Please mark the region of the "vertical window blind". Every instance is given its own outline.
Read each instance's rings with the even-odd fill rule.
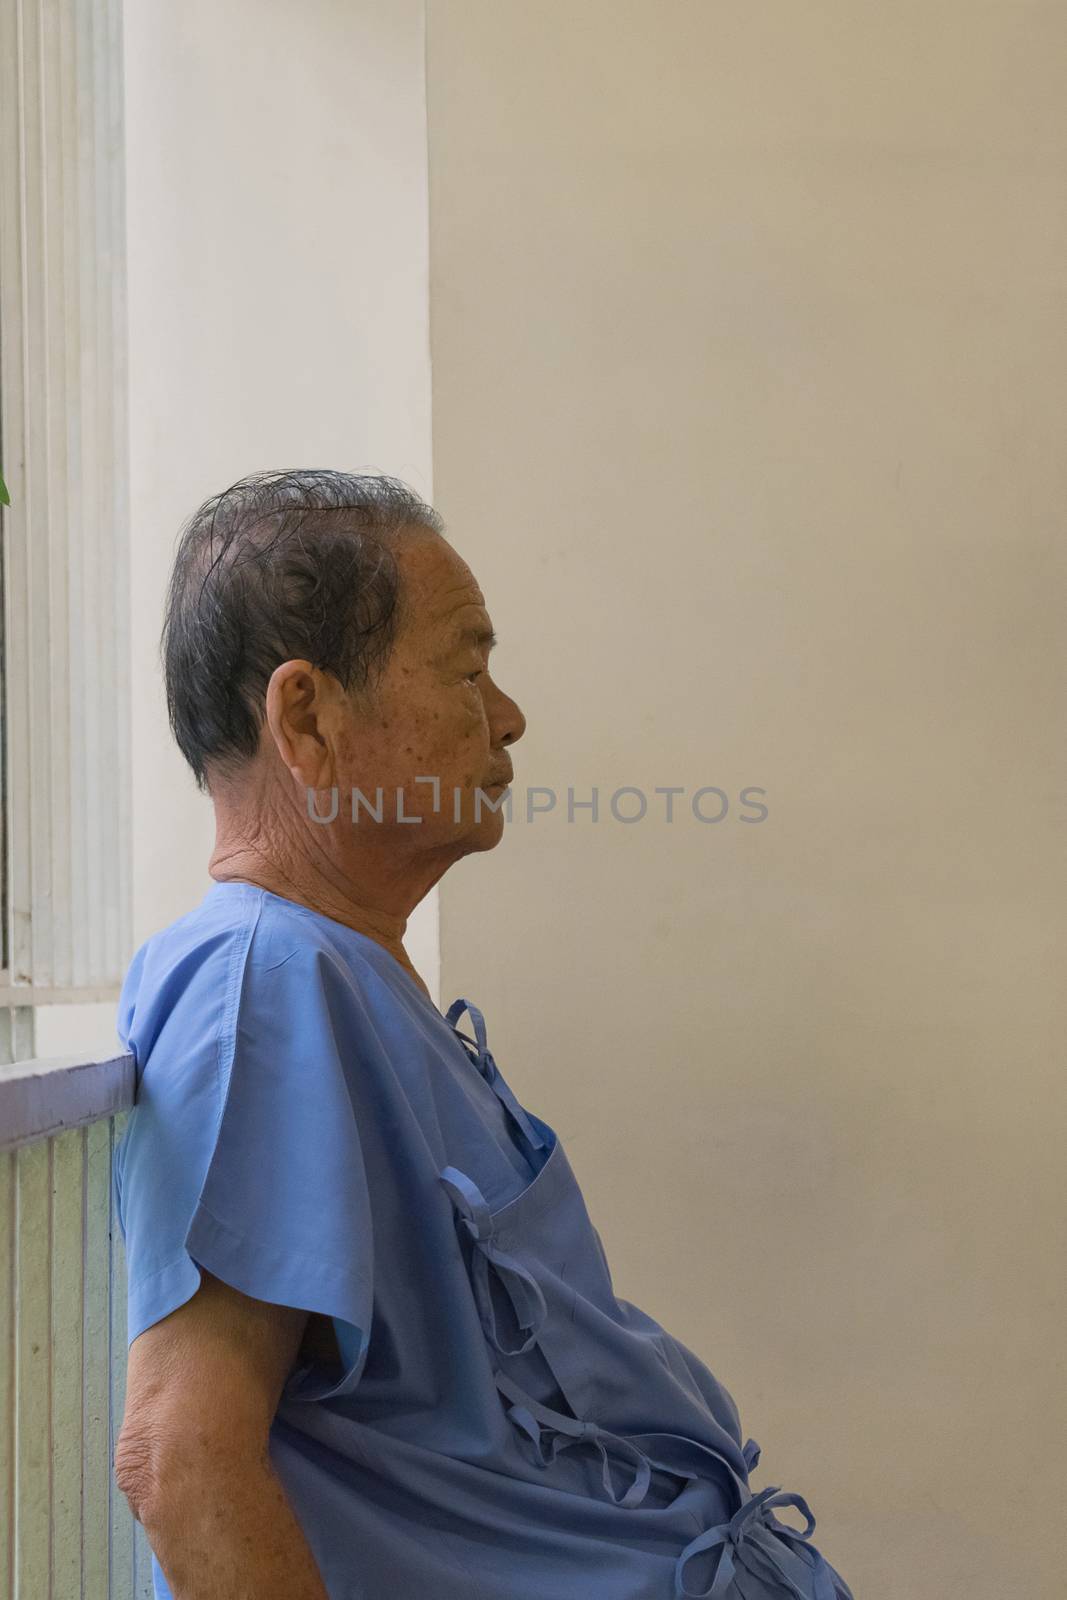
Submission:
[[[11,503],[3,508],[3,735],[2,739],[3,871],[0,1007],[8,1011],[8,1059],[20,1049],[18,1021],[39,1004],[114,997],[129,950],[128,505],[123,90],[120,0],[10,0],[0,7],[0,460]]]

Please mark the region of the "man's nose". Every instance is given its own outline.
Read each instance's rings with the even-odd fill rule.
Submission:
[[[495,686],[496,690],[497,704],[493,709],[493,723],[496,736],[495,742],[505,745],[513,744],[524,735],[526,727],[526,719],[520,707],[510,696]]]

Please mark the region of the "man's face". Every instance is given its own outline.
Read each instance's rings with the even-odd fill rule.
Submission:
[[[481,591],[467,565],[442,537],[422,531],[395,544],[401,579],[401,608],[397,635],[386,668],[370,700],[356,705],[341,748],[341,815],[350,817],[351,788],[359,789],[374,806],[381,786],[384,820],[380,826],[361,808],[357,829],[372,829],[418,850],[454,846],[456,855],[492,848],[500,839],[504,824],[502,809],[494,812],[485,801],[498,802],[513,773],[507,747],[522,736],[526,722],[518,705],[494,684],[488,670],[493,628]],[[398,820],[397,789],[403,792],[402,816],[422,820],[406,824]]]

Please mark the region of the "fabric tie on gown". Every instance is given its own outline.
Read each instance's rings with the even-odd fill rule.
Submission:
[[[514,1424],[530,1437],[537,1450],[540,1463],[546,1467],[563,1450],[577,1443],[591,1443],[601,1458],[603,1481],[608,1498],[616,1504],[627,1508],[640,1504],[646,1496],[651,1480],[651,1465],[644,1453],[628,1440],[592,1422],[574,1419],[536,1402],[508,1377],[499,1371],[494,1375],[497,1388],[510,1402],[508,1414]],[[616,1494],[608,1454],[608,1445],[634,1467],[634,1477],[622,1495]]]
[[[488,1206],[477,1185],[459,1169],[448,1165],[438,1174],[476,1247],[472,1257],[472,1283],[484,1331],[491,1344],[502,1354],[523,1354],[532,1347],[548,1312],[542,1290],[528,1269],[514,1256],[499,1247],[493,1237],[493,1220]],[[508,1343],[500,1332],[490,1287],[490,1274],[494,1275],[510,1300],[521,1336],[518,1343]]]
[[[476,1064],[483,1077],[496,1094],[519,1127],[525,1139],[533,1150],[542,1150],[547,1142],[534,1126],[512,1091],[500,1074],[493,1057],[487,1046],[487,1032],[482,1012],[467,1000],[460,998],[453,1002],[444,1017],[452,1027],[457,1037],[468,1045],[473,1044],[477,1054]],[[464,1011],[469,1013],[474,1027],[475,1041],[469,1041],[454,1025]]]
[[[472,1283],[483,1329],[490,1344],[502,1355],[524,1354],[534,1345],[548,1312],[541,1288],[522,1262],[494,1242],[492,1214],[480,1190],[469,1176],[449,1165],[438,1174],[475,1246],[472,1256]],[[563,1450],[575,1444],[590,1443],[601,1456],[604,1487],[610,1500],[626,1508],[642,1503],[651,1481],[651,1464],[642,1451],[625,1438],[588,1421],[577,1419],[538,1403],[502,1371],[494,1371],[496,1387],[509,1402],[508,1418],[536,1447],[538,1464],[545,1467]],[[491,1290],[492,1277],[509,1299],[519,1333],[518,1342],[509,1342],[501,1332]],[[622,1496],[616,1495],[607,1452],[608,1444],[635,1468],[633,1480]]]
[[[729,1595],[737,1566],[772,1585],[771,1593],[791,1596],[798,1600],[837,1600],[838,1594],[829,1567],[816,1548],[805,1544],[817,1525],[804,1497],[769,1486],[745,1502],[728,1522],[706,1530],[689,1543],[678,1558],[675,1571],[675,1594],[678,1600],[692,1596],[702,1600],[723,1600]],[[773,1530],[801,1554],[814,1574],[814,1588],[799,1588],[773,1552],[774,1538],[759,1538],[759,1531]],[[683,1569],[693,1556],[721,1545],[722,1550],[711,1586],[697,1591],[686,1586]],[[783,1523],[771,1514],[772,1506],[795,1506],[804,1515],[807,1525],[802,1532]]]

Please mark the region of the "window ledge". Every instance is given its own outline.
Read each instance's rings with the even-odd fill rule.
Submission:
[[[31,1060],[0,1066],[0,1151],[5,1151],[107,1118],[133,1107],[136,1078],[133,1056],[125,1054],[90,1061],[76,1056]]]

